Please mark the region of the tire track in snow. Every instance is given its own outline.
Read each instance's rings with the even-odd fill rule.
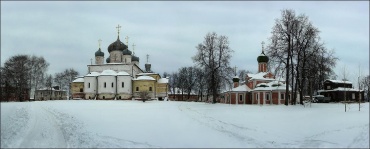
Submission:
[[[215,130],[226,134],[231,137],[235,138],[243,142],[247,141],[248,145],[253,145],[253,147],[258,147],[258,148],[275,145],[276,144],[265,142],[267,143],[259,143],[259,141],[251,137],[247,136],[249,132],[253,131],[257,131],[257,130],[240,126],[222,121],[206,115],[194,110],[189,107],[184,107],[181,103],[178,107],[181,111],[186,112],[190,117],[191,118],[202,124]]]
[[[302,145],[299,146],[302,147],[308,147],[312,148],[312,147],[316,148],[328,145],[329,146],[335,146],[339,143],[331,142],[321,139],[317,139],[319,138],[327,135],[331,135],[334,133],[339,133],[342,131],[347,131],[359,128],[362,128],[362,130],[359,134],[348,146],[349,147],[359,146],[358,147],[364,146],[357,143],[362,143],[367,142],[363,145],[369,145],[369,140],[365,139],[369,137],[366,137],[366,135],[369,135],[368,130],[369,124],[365,124],[367,125],[356,126],[348,127],[344,129],[338,129],[330,130],[315,134],[308,137],[305,137],[302,143],[297,143]]]
[[[19,146],[20,147],[29,147],[33,148],[48,147],[59,148],[66,147],[66,142],[60,127],[57,122],[55,117],[48,111],[43,107],[38,104],[40,103],[31,103],[31,109],[29,112],[30,115],[29,128],[28,132],[25,134],[23,139]]]
[[[26,107],[17,107],[17,109],[13,112],[9,112],[8,115],[3,115],[3,113],[1,113],[1,148],[6,148],[15,147],[19,145],[22,142],[20,141],[23,136],[23,134],[27,132],[27,127],[30,119],[29,114],[29,108],[28,106]]]
[[[48,108],[47,110],[56,117],[61,129],[62,133],[64,134],[67,145],[66,147],[71,148],[132,148],[136,147],[143,148],[149,148],[157,147],[146,143],[143,143],[127,140],[122,139],[109,136],[102,136],[98,134],[85,130],[85,124],[73,116],[54,109]]]

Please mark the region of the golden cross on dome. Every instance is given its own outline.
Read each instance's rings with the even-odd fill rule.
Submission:
[[[99,50],[101,47],[101,41],[103,40],[99,39],[98,41],[99,45]]]
[[[236,71],[237,67],[235,65],[234,67],[235,75],[237,75]]]
[[[126,41],[126,45],[128,45],[128,43],[129,37],[127,36],[125,37]]]
[[[262,53],[264,50],[264,44],[265,44],[263,40],[261,44],[262,44]]]
[[[147,55],[147,63],[149,63],[149,55],[147,53],[146,57]]]
[[[132,45],[133,49],[133,56],[135,54],[134,49],[135,51],[135,46],[137,46],[133,43]]]
[[[118,33],[118,37],[119,35],[121,26],[118,24],[117,28],[116,26]]]

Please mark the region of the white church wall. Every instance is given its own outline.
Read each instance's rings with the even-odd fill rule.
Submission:
[[[131,77],[129,76],[117,76],[117,92],[121,94],[122,93],[131,94],[132,90],[131,92],[132,88],[132,84]],[[123,88],[122,85],[122,81],[123,83]]]
[[[85,99],[90,99],[94,98],[96,94],[97,84],[97,78],[94,76],[87,76],[89,77],[84,77],[84,87],[85,95]],[[89,85],[90,82],[90,87]]]

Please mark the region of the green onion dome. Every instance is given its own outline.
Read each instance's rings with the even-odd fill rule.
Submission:
[[[135,56],[132,56],[132,61],[138,61],[139,63],[139,57]]]
[[[127,49],[128,48],[127,45],[126,45],[117,38],[117,40],[109,45],[108,48],[108,52],[110,53],[112,51],[123,51]]]
[[[232,80],[234,81],[232,82],[239,82],[239,77],[238,76],[234,76]]]
[[[270,60],[269,59],[265,54],[263,50],[261,54],[260,55],[260,57],[259,55],[257,59],[258,63],[264,62],[265,63],[266,63]]]
[[[106,63],[110,63],[110,56],[106,59]]]
[[[95,52],[95,56],[103,56],[104,58],[104,53],[102,52],[100,48],[99,47],[98,51]]]
[[[126,49],[124,50],[123,50],[122,54],[125,55],[131,55],[132,53],[130,50]]]

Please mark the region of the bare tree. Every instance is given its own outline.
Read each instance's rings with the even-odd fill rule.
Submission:
[[[49,92],[48,94],[49,96],[49,100],[52,100],[53,97],[52,96],[53,91],[52,93],[53,87],[53,79],[52,75],[47,75],[46,80],[46,84],[45,84]]]
[[[4,65],[3,71],[5,79],[6,79],[5,83],[7,87],[15,89],[14,93],[17,101],[23,101],[26,95],[26,93],[29,93],[29,83],[30,75],[29,77],[30,68],[28,64],[29,62],[29,56],[27,55],[15,55],[7,60]]]
[[[142,100],[144,102],[150,98],[149,95],[149,91],[146,90],[144,91],[139,92],[139,96]]]
[[[207,86],[206,86],[207,84],[206,79],[207,81],[205,74],[206,74],[201,68],[195,67],[194,67],[196,79],[194,86],[194,90],[196,91],[198,95],[198,100],[200,95],[200,101],[203,101],[203,96],[205,93]]]
[[[238,75],[241,82],[245,81],[247,80],[245,80],[248,73],[251,73],[251,71],[247,70],[238,70],[238,74],[240,75]]]
[[[292,91],[291,104],[296,104],[297,94],[299,91],[300,99],[303,99],[303,95],[304,91],[311,87],[307,87],[307,79],[310,79],[309,82],[316,80],[322,81],[333,72],[331,68],[335,65],[336,59],[333,55],[333,53],[328,52],[320,38],[318,29],[312,25],[307,16],[303,14],[298,15],[297,16],[293,10],[283,10],[281,19],[277,19],[272,31],[271,42],[268,47],[268,51],[267,53],[273,66],[268,66],[276,68],[275,73],[278,71],[285,71],[286,90],[286,97],[289,97],[289,85],[293,89]],[[285,105],[288,105],[288,100],[285,100]],[[299,101],[303,105],[303,100]],[[312,95],[312,92],[305,92],[308,93]],[[281,69],[285,67],[285,70]],[[310,74],[306,72],[311,72]]]
[[[208,70],[206,76],[209,76],[209,83],[208,87],[213,99],[213,103],[216,103],[216,100],[225,81],[230,79],[225,77],[232,70],[229,65],[230,58],[233,51],[229,47],[229,42],[227,36],[219,36],[214,32],[212,33],[208,33],[205,37],[203,43],[198,44],[197,49],[197,54],[193,58],[193,60],[196,64],[198,66],[205,70]]]
[[[55,81],[59,86],[60,84],[60,88],[63,89],[67,90],[69,95],[69,99],[71,96],[71,87],[70,83],[80,74],[77,71],[72,68],[68,68],[70,69],[65,69],[63,72],[57,73],[55,75],[54,83]]]
[[[28,63],[30,68],[30,74],[29,72],[30,78],[29,82],[30,87],[28,88],[33,89],[33,96],[35,99],[35,92],[43,83],[44,77],[48,68],[49,64],[42,56],[40,57],[34,56],[34,55],[30,57],[30,62]]]
[[[177,87],[178,73],[177,72],[173,72],[170,77],[169,82],[169,87],[171,91],[171,94],[175,94],[177,92],[175,92]]]
[[[366,97],[367,101],[368,100],[370,99],[370,75],[366,75],[368,76],[363,77],[361,82],[363,90],[364,90]]]

